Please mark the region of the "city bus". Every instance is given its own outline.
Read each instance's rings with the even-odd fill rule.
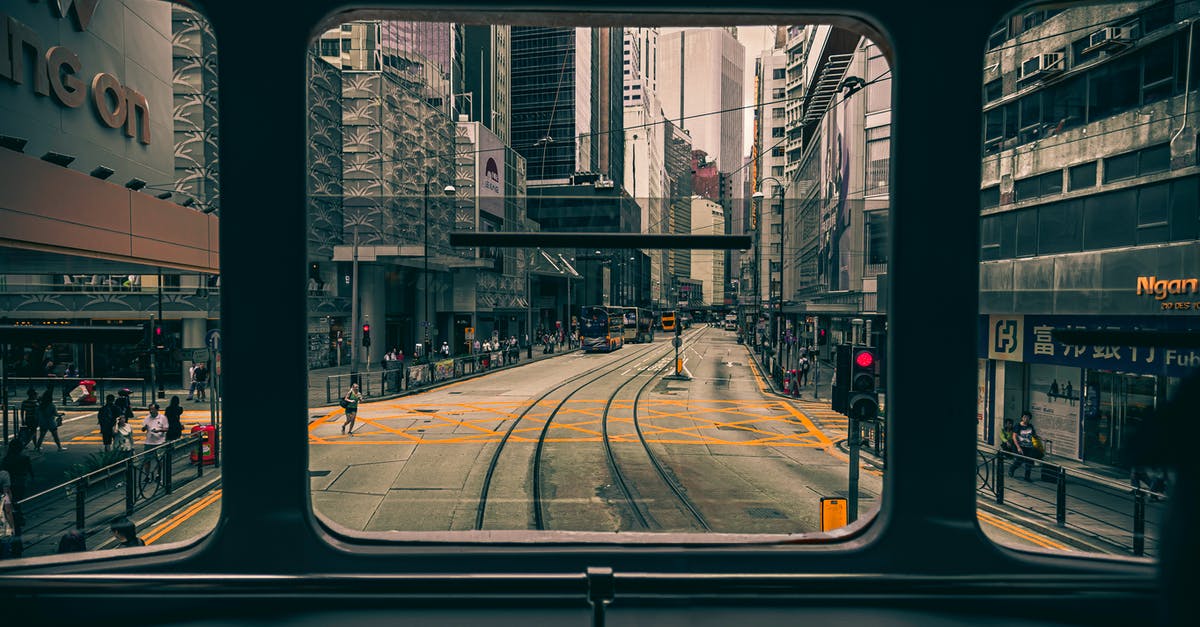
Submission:
[[[599,306],[586,306],[581,309],[580,323],[581,347],[587,352],[610,352],[619,348],[623,345],[624,323],[624,312],[619,308],[615,308]]]
[[[623,332],[622,336],[624,343],[635,343],[639,341],[638,336],[638,322],[639,310],[635,307],[622,307],[621,309],[623,320]]]
[[[661,313],[661,325],[663,330],[667,332],[674,332],[676,323],[676,313],[672,310],[666,310]]]
[[[637,308],[637,337],[636,341],[642,343],[651,343],[654,339],[654,333],[655,323],[653,311],[643,308]]]

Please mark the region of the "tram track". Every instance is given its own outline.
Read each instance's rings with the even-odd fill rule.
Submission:
[[[543,529],[544,521],[541,505],[538,496],[540,490],[539,461],[546,434],[552,421],[567,400],[584,388],[656,350],[652,342],[645,350],[638,352],[630,358],[620,360],[615,365],[604,368],[598,375],[595,371],[580,373],[547,390],[514,418],[494,450],[484,477],[476,512],[475,530],[483,530],[489,495],[498,462],[516,428],[530,411],[539,406],[546,398],[580,380],[587,379],[583,384],[573,389],[567,396],[560,400],[544,423],[535,448],[533,467],[533,500],[534,524],[537,529]]]

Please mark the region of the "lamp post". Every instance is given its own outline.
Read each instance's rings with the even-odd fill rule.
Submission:
[[[784,289],[783,283],[784,271],[784,254],[786,205],[785,200],[788,184],[784,184],[775,177],[769,176],[761,179],[760,184],[769,180],[774,182],[780,199],[780,220],[779,291],[772,333],[772,340],[775,346],[777,356],[783,353],[783,313],[782,309]],[[754,193],[753,198],[764,199],[764,194],[760,191]],[[770,288],[770,271],[768,271],[768,295],[772,292]],[[785,367],[780,361],[781,370]]]
[[[424,217],[424,279],[426,310],[424,325],[425,354],[427,363],[432,361],[431,331],[430,330],[432,314],[431,315],[432,300],[429,283],[430,276],[429,269],[429,195],[430,182],[426,181],[424,185],[423,201]],[[446,185],[443,189],[443,194],[449,197],[455,193],[455,188],[451,185]]]

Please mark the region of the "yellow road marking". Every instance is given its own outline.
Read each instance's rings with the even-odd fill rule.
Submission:
[[[148,546],[208,506],[220,500],[222,491],[219,487],[213,492],[170,518],[149,532],[143,539]]]
[[[1019,526],[995,516],[987,512],[977,510],[977,518],[986,523],[1001,530],[1016,536],[1020,537],[1041,547],[1063,551],[1073,551],[1068,546],[1036,534]]]

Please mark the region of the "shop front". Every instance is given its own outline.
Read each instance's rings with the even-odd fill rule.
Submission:
[[[1128,469],[1131,446],[1139,432],[1152,420],[1155,410],[1174,396],[1189,370],[1200,365],[1200,350],[1168,346],[1067,345],[1054,339],[1054,330],[1075,329],[1116,332],[1129,331],[1176,333],[1200,333],[1200,317],[991,315],[980,317],[988,341],[980,360],[980,441],[996,445],[1004,419],[1019,420],[1021,412],[1028,410],[1045,444],[1047,454]]]

